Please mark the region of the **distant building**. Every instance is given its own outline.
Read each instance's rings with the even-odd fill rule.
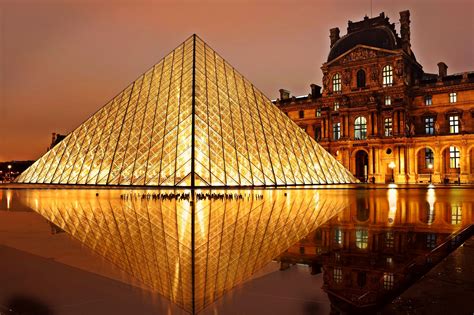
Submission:
[[[362,21],[348,23],[347,34],[341,37],[338,27],[330,30],[330,49],[327,61],[322,65],[323,77],[323,90],[317,85],[311,85],[311,95],[300,97],[291,97],[289,91],[280,89],[280,98],[274,102],[294,121],[331,153],[358,178],[364,182],[386,183],[393,179],[398,183],[426,183],[431,179],[436,183],[474,183],[474,71],[448,75],[448,66],[442,62],[438,63],[439,74],[425,73],[411,49],[410,34],[410,11],[402,11],[400,15],[400,36],[394,26],[383,13],[374,18],[365,17]],[[391,161],[394,169],[389,168]]]
[[[63,135],[55,133],[52,133],[52,139],[51,144],[48,150],[52,149],[55,146],[63,140],[67,135]]]
[[[34,161],[27,160],[25,161],[14,161],[0,162],[0,183],[10,182],[14,179],[22,172],[32,165]]]

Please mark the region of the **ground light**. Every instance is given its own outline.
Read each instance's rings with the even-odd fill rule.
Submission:
[[[391,161],[388,166],[391,170],[391,177],[390,181],[389,188],[396,188],[397,186],[394,181],[394,169],[396,165],[394,161]]]
[[[429,163],[431,164],[428,164],[428,168],[430,172],[430,176],[428,188],[432,189],[433,188],[435,187],[433,183],[432,182],[433,165],[434,164]]]

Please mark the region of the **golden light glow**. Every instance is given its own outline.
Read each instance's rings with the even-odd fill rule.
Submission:
[[[435,211],[434,206],[436,201],[435,190],[431,188],[429,188],[427,194],[427,201],[429,205],[429,211],[428,218],[433,218],[435,213],[433,212]],[[433,223],[431,219],[430,221],[429,219],[428,224],[432,224]]]
[[[265,186],[304,184],[353,183],[357,181],[342,165],[276,107],[272,102],[198,37],[192,36],[130,85],[20,175],[16,182],[25,183],[156,186],[191,186],[193,178],[197,187],[220,186]]]
[[[388,201],[389,205],[388,220],[388,224],[393,224],[396,217],[397,207],[397,189],[393,188],[389,188],[388,191]]]
[[[52,190],[25,190],[21,197],[21,201],[138,280],[152,290],[166,297],[189,312],[201,310],[240,283],[246,280],[289,247],[328,220],[349,204],[348,198],[339,191],[291,190],[291,197],[283,190],[261,191],[257,190],[225,191],[204,190],[200,193],[240,194],[243,198],[225,199],[196,199],[191,203],[185,200],[152,198],[153,194],[174,193],[178,191],[149,191],[143,190],[121,191],[115,190],[101,191],[98,197],[93,190],[56,189]],[[194,224],[194,239],[192,233],[193,215],[196,220]]]

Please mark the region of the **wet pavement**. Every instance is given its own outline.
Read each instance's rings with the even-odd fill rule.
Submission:
[[[472,237],[453,252],[430,271],[421,279],[403,293],[385,308],[382,312],[384,314],[474,314],[474,237]]]
[[[240,283],[206,308],[201,314],[261,314],[267,312],[273,314],[377,314],[472,314],[474,296],[473,253],[474,241],[472,237],[464,246],[454,249],[460,244],[456,235],[474,223],[474,195],[468,186],[427,188],[419,185],[385,189],[381,186],[359,185],[352,189],[345,187],[314,190],[314,196],[336,195],[338,199],[347,198],[349,206],[341,211],[327,212],[328,207],[312,208],[314,213],[327,213],[324,218],[319,215],[315,230],[274,258],[282,264],[271,262],[255,274],[251,279]],[[88,228],[75,219],[74,213],[95,213],[97,205],[116,214],[119,210],[126,214],[131,210],[140,211],[145,204],[152,210],[158,205],[164,205],[163,201],[145,198],[122,199],[120,191],[90,190],[69,191],[63,195],[59,190],[43,190],[34,194],[24,189],[0,190],[0,272],[0,315],[7,314],[9,306],[21,311],[21,306],[36,307],[36,311],[23,314],[48,315],[104,314],[112,312],[116,314],[186,314],[179,307],[152,291],[135,278],[110,263],[95,247],[96,242],[106,240],[107,234],[99,235],[89,244],[76,234]],[[287,200],[300,200],[304,197],[314,201],[310,188],[300,192],[293,188],[284,193],[266,191],[262,199],[256,197],[254,206],[268,204],[279,194],[282,206],[294,205]],[[224,201],[228,209],[237,204],[245,210],[247,200]],[[170,214],[180,208],[185,201],[178,201],[170,209]],[[305,208],[291,206],[287,208],[288,214]],[[31,208],[35,208],[48,210],[41,216]],[[280,234],[268,232],[268,236],[275,237]],[[46,214],[63,213],[62,217]],[[202,200],[207,205],[216,201]],[[308,224],[314,221],[308,216]]]

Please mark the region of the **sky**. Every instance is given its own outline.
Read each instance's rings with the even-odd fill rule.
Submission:
[[[279,88],[289,89],[294,96],[309,94],[311,83],[321,85],[321,65],[326,61],[329,50],[329,28],[340,27],[342,35],[346,34],[347,20],[357,21],[368,15],[376,16],[383,10],[399,31],[399,12],[408,9],[411,13],[411,37],[412,49],[426,72],[437,73],[437,62],[444,61],[448,66],[448,73],[474,71],[474,19],[474,0],[371,0],[352,0],[314,0],[310,1],[296,0],[257,1],[231,0],[142,1],[54,0],[0,0],[0,161],[36,159],[46,152],[53,132],[68,134],[114,96],[193,33],[197,34],[232,65],[271,99],[277,98]]]

